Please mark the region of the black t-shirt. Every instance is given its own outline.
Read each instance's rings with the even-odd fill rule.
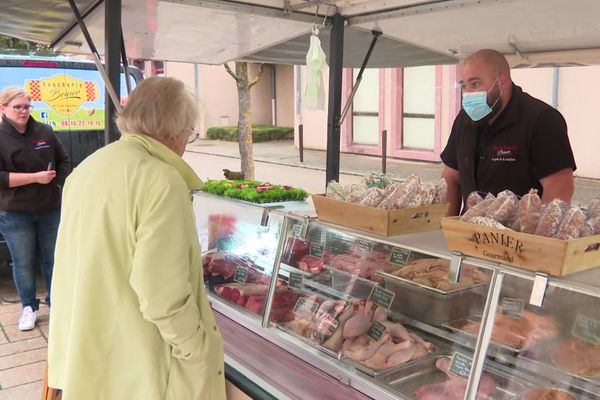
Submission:
[[[512,96],[507,106],[492,125],[475,125],[463,109],[455,119],[447,145],[440,157],[446,166],[458,170],[463,202],[473,190],[495,194],[508,189],[519,195],[525,195],[532,187],[537,189],[542,196],[541,179],[556,172],[568,168],[577,169],[568,137],[566,122],[560,113],[549,105],[523,92],[521,88],[513,84]]]

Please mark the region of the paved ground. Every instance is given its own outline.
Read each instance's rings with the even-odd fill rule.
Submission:
[[[41,389],[45,362],[48,330],[48,307],[42,305],[39,314],[38,325],[34,330],[27,332],[19,332],[16,325],[21,309],[8,267],[0,264],[0,400],[38,400],[41,396]],[[325,187],[325,151],[305,150],[304,162],[300,163],[298,152],[291,141],[256,143],[254,147],[256,164],[257,179],[290,184],[302,187],[312,192],[323,192]],[[240,170],[238,144],[234,143],[202,140],[190,145],[184,157],[202,178],[218,178],[222,176],[222,168]],[[340,162],[340,182],[345,183],[356,181],[365,173],[381,171],[381,158],[360,155],[342,154]],[[400,178],[415,174],[419,175],[423,181],[430,181],[440,177],[441,166],[435,163],[388,160],[387,171]],[[574,202],[585,204],[592,198],[600,196],[600,181],[591,179],[577,178]],[[43,288],[42,281],[38,287]]]
[[[42,304],[38,313],[38,323],[34,331],[22,332],[18,330],[16,324],[21,312],[21,308],[8,266],[1,264],[0,269],[0,400],[39,400],[41,396],[42,382],[47,352],[48,320],[49,308]],[[38,282],[38,288],[44,288],[42,281]],[[43,299],[44,295],[41,290],[38,295]]]

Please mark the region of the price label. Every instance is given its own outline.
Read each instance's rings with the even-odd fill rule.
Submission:
[[[328,313],[324,313],[319,317],[315,327],[315,331],[327,336],[333,335],[337,329],[339,325],[339,321],[334,317]]]
[[[310,248],[310,255],[311,255],[315,257],[320,258],[322,259],[324,254],[324,246],[322,245],[311,243]]]
[[[378,341],[386,330],[386,326],[381,323],[378,321],[374,321],[373,323],[367,332],[367,335],[375,341]]]
[[[396,294],[379,286],[374,286],[369,296],[369,300],[373,301],[376,304],[386,309],[390,309],[392,303],[395,295]]]
[[[291,231],[291,236],[297,238],[301,238],[302,230],[302,225],[300,224],[294,224],[294,225]]]
[[[355,251],[356,253],[366,255],[370,255],[372,252],[374,245],[374,243],[370,241],[364,239],[358,238],[356,242],[356,246]]]
[[[390,253],[388,260],[389,263],[402,266],[405,265],[409,258],[412,251],[394,247]]]
[[[472,359],[464,354],[458,352],[454,352],[449,369],[449,371],[453,373],[466,379],[468,379],[472,365]]]
[[[600,321],[595,320],[585,317],[581,315],[577,315],[572,331],[573,336],[577,337],[593,344],[597,344],[600,343]]]
[[[318,303],[307,299],[307,298],[300,297],[297,301],[293,309],[293,313],[297,315],[308,319],[312,319],[314,315],[317,311],[319,307]]]
[[[237,267],[234,275],[233,280],[237,282],[244,283],[246,282],[248,273],[247,269],[242,267]]]
[[[502,314],[513,317],[521,318],[523,313],[525,304],[524,300],[516,298],[504,298],[501,303]]]
[[[303,289],[304,285],[303,284],[303,275],[299,273],[295,272],[290,272],[289,275],[288,285],[290,288]]]

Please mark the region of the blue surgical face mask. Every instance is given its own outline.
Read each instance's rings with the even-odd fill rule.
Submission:
[[[462,106],[464,110],[470,118],[474,121],[478,121],[482,119],[488,115],[492,112],[492,108],[496,105],[500,98],[500,94],[492,106],[490,107],[487,102],[487,96],[488,92],[495,84],[498,78],[495,80],[487,91],[471,92],[463,93],[462,98]]]

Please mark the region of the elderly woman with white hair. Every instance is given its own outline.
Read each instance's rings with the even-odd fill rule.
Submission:
[[[36,295],[35,271],[39,260],[48,291],[45,302],[49,303],[55,244],[60,215],[60,190],[70,170],[70,164],[68,154],[50,126],[36,121],[30,115],[32,107],[29,94],[19,87],[9,87],[0,92],[0,112],[2,116],[0,127],[0,233],[4,236],[11,256],[13,277],[23,308],[18,324],[18,329],[24,331],[34,329],[40,302]]]
[[[55,263],[50,324],[48,364],[48,386],[62,390],[62,400],[80,399],[213,400],[225,399],[224,369],[222,340],[204,289],[200,250],[189,190],[201,188],[201,181],[181,157],[198,116],[197,105],[181,81],[172,78],[154,77],[143,81],[131,94],[127,104],[118,117],[117,124],[122,133],[120,140],[97,151],[76,168],[66,182],[63,198],[64,211],[59,229]]]

